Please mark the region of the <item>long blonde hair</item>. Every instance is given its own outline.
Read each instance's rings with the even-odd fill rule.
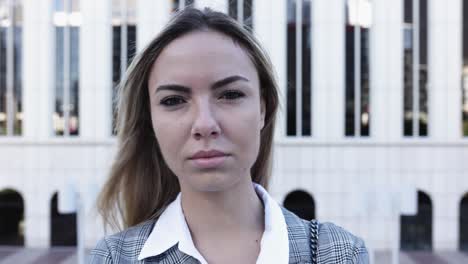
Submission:
[[[118,144],[116,156],[111,168],[110,175],[99,196],[98,203],[98,209],[104,219],[105,223],[115,228],[126,228],[137,224],[149,219],[158,218],[170,202],[175,199],[180,189],[177,178],[164,161],[151,124],[149,97],[147,84],[151,67],[161,52],[170,42],[179,37],[190,32],[204,30],[212,30],[229,36],[246,51],[256,67],[259,76],[261,97],[265,104],[265,125],[262,130],[259,154],[251,170],[252,180],[267,189],[271,171],[272,148],[275,124],[275,119],[278,106],[278,90],[271,63],[267,55],[258,42],[248,30],[225,14],[208,9],[200,10],[192,8],[186,8],[175,15],[159,35],[151,41],[147,47],[135,57],[119,87],[117,110],[117,130]]]

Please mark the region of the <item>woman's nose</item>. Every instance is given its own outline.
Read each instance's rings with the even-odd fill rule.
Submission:
[[[195,114],[195,116],[192,128],[192,134],[197,141],[203,138],[216,138],[220,133],[220,128],[214,112],[209,105],[203,105],[205,106],[200,106]]]

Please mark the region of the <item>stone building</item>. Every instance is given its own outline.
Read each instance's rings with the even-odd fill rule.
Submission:
[[[74,245],[76,241],[75,216],[57,211],[60,198],[59,192],[75,184],[85,204],[85,238],[87,246],[92,247],[103,234],[101,222],[91,207],[92,189],[104,183],[113,155],[116,141],[113,132],[113,99],[116,85],[136,51],[141,50],[158,32],[176,10],[186,5],[207,6],[228,13],[251,28],[269,53],[276,68],[282,96],[275,143],[274,173],[270,191],[277,200],[303,217],[335,222],[364,238],[370,247],[377,249],[393,248],[432,250],[468,250],[468,77],[468,6],[463,0],[406,0],[396,1],[374,0],[196,0],[192,1],[162,0],[0,0],[0,243],[40,247],[59,245]],[[415,216],[402,216],[402,210],[413,202],[418,210]]]

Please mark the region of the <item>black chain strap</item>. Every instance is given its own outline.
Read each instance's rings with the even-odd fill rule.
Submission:
[[[310,230],[310,244],[311,252],[312,264],[317,264],[318,262],[317,258],[318,244],[318,224],[317,220],[313,219],[314,220],[311,220],[309,224]]]

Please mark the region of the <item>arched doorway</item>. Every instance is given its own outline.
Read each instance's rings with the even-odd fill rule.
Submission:
[[[24,232],[23,228],[24,214],[24,205],[22,196],[14,190],[10,189],[5,189],[0,191],[0,245],[24,245]]]
[[[463,251],[468,252],[468,191],[463,197],[461,200],[460,205],[460,219],[459,224],[460,230],[459,228],[460,233],[459,240],[459,246],[461,251]]]
[[[307,220],[315,219],[315,203],[311,195],[304,191],[297,190],[289,193],[286,197],[283,203],[284,207],[294,213],[301,218]]]
[[[58,194],[54,193],[51,200],[51,246],[76,246],[77,242],[76,217],[76,213],[66,214],[61,214],[58,210]]]
[[[432,203],[430,197],[426,193],[422,191],[418,191],[418,213],[413,216],[401,216],[401,226],[400,230],[401,248],[403,250],[432,250]]]

